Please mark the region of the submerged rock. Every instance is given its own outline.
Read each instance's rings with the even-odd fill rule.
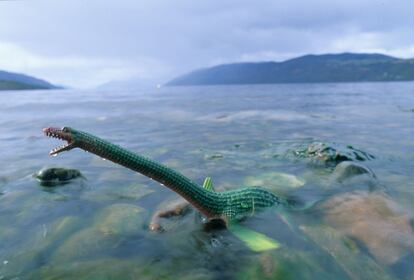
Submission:
[[[4,241],[3,242],[8,240],[9,239],[13,238],[18,232],[16,228],[8,226],[9,227],[5,227],[3,226],[1,227],[0,228],[0,240]]]
[[[54,186],[68,183],[69,182],[74,179],[83,177],[83,176],[80,171],[75,169],[59,168],[43,168],[37,172],[33,175],[40,183],[43,186]]]
[[[4,275],[8,279],[16,279],[20,277],[37,266],[39,261],[43,260],[54,248],[60,242],[76,229],[79,224],[79,218],[74,216],[64,216],[48,224],[42,223],[34,223],[28,228],[18,231],[13,228],[6,228],[6,233],[5,240],[0,234],[0,238],[3,247],[7,248],[2,257],[7,260],[7,264],[2,267],[0,265],[0,275]]]
[[[345,193],[334,196],[319,205],[321,211],[325,222],[339,231],[360,241],[376,259],[385,264],[390,265],[396,262],[404,256],[409,254],[414,251],[414,232],[411,223],[411,217],[393,201],[386,195],[379,193],[372,193],[359,191],[357,192]]]
[[[87,258],[94,255],[105,254],[112,245],[117,243],[109,236],[102,235],[97,229],[93,228],[88,228],[78,231],[73,234],[62,243],[56,250],[51,257],[50,262],[54,264],[70,262],[75,260]]]
[[[242,267],[238,275],[237,279],[241,280],[246,279],[329,279],[345,279],[345,273],[334,261],[329,255],[314,254],[310,252],[301,251],[290,248],[284,248],[273,251],[266,252],[252,258],[254,258],[249,264]]]
[[[139,235],[144,229],[145,210],[139,206],[123,203],[114,204],[104,208],[98,213],[92,226],[80,230],[69,236],[55,252],[52,257],[53,263],[59,263],[102,254],[108,253],[108,250],[114,250],[124,238]]]
[[[268,172],[270,173],[265,173],[258,176],[250,176],[245,179],[244,184],[247,186],[259,186],[268,189],[269,191],[276,192],[285,190],[293,188],[297,188],[302,187],[307,182],[303,179],[294,175],[280,172]]]
[[[324,250],[334,258],[336,262],[348,275],[350,279],[368,279],[388,280],[395,279],[386,269],[382,267],[373,259],[368,255],[359,249],[355,241],[331,227],[322,225],[315,225],[313,226],[301,226],[300,229],[314,242],[322,249]]]
[[[117,203],[109,206],[105,208],[99,213],[94,226],[98,231],[105,235],[132,235],[137,233],[142,229],[145,217],[146,211],[142,208],[138,206],[130,204],[122,203]]]
[[[91,260],[80,262],[75,262],[62,265],[46,265],[35,271],[30,274],[30,278],[35,279],[112,279],[136,279],[137,275],[140,275],[142,269],[138,269],[136,262],[111,258],[104,258],[106,259]]]
[[[350,145],[344,146],[334,143],[313,142],[309,144],[306,148],[294,150],[293,152],[296,157],[303,158],[307,158],[311,159],[315,163],[320,164],[328,166],[335,166],[341,162],[346,161],[362,161],[371,160],[375,158],[374,156],[368,153],[361,150],[357,149]]]
[[[365,166],[361,164],[355,162],[349,161],[344,161],[340,163],[335,167],[335,168],[332,175],[335,180],[340,183],[359,175],[367,174],[368,176],[372,178],[376,178],[376,176],[372,170]]]
[[[90,189],[82,194],[82,198],[94,202],[99,202],[97,203],[123,200],[128,201],[135,201],[140,199],[154,192],[154,189],[149,188],[148,186],[137,183],[128,184],[128,185],[119,184],[113,183],[106,183],[101,185],[95,189]]]
[[[48,227],[46,229],[44,232],[44,237],[48,239],[53,241],[53,242],[63,238],[70,234],[73,231],[81,224],[80,219],[79,217],[75,216],[65,216],[58,219]]]
[[[151,262],[147,259],[131,258],[118,258],[111,256],[100,258],[95,258],[91,260],[79,260],[72,262],[55,265],[46,264],[29,274],[27,279],[42,279],[53,280],[64,279],[71,280],[110,279],[133,280],[137,279],[144,280],[161,279],[206,280],[213,279],[211,272],[201,268],[196,269],[191,269],[186,265],[187,269],[178,271],[177,267],[166,266],[157,261]]]
[[[175,199],[171,201],[165,201],[159,205],[157,210],[153,214],[149,226],[149,230],[155,232],[159,232],[170,231],[176,228],[182,224],[176,219],[181,219],[192,211],[192,207],[189,202],[184,199],[180,197],[179,199]],[[168,219],[175,218],[173,222]]]

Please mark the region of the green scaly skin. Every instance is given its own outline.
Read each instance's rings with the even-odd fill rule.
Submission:
[[[77,147],[140,173],[157,181],[180,195],[206,216],[211,219],[221,218],[228,222],[232,220],[241,218],[253,214],[257,211],[269,207],[280,204],[281,200],[276,196],[270,192],[260,187],[251,187],[243,188],[222,192],[216,192],[206,189],[192,181],[183,175],[161,164],[127,150],[119,146],[85,132],[66,127],[60,129],[51,127],[43,129],[45,135],[67,141],[68,144],[50,151],[50,155],[56,155],[61,152],[69,150]]]

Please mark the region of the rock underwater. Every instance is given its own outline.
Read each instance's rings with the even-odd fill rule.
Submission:
[[[44,186],[49,187],[68,183],[72,180],[76,179],[77,178],[84,178],[84,177],[80,171],[75,169],[59,168],[56,167],[52,168],[43,168],[37,172],[33,174],[33,177],[37,179],[43,187]]]
[[[339,231],[360,241],[364,244],[370,253],[379,261],[384,264],[389,265],[396,263],[399,259],[414,251],[414,231],[411,224],[411,216],[387,195],[379,192],[371,192],[358,191],[336,195],[320,204],[319,208],[322,212],[325,223],[333,227]]]
[[[340,163],[344,161],[364,161],[371,160],[375,158],[373,155],[356,148],[350,145],[345,146],[335,143],[312,142],[306,147],[301,149],[297,149],[293,151],[294,155],[299,158],[306,158],[310,159],[313,163],[328,166],[335,166]]]
[[[351,161],[344,161],[340,163],[335,167],[335,168],[332,175],[337,182],[343,182],[352,178],[356,176],[359,176],[365,174],[374,179],[376,178],[376,176],[372,170],[365,166],[359,163]]]

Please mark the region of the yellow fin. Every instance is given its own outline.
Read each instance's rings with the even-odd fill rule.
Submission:
[[[249,229],[240,225],[233,224],[228,227],[229,231],[242,241],[244,242],[246,246],[250,248],[252,251],[259,252],[280,248],[280,243],[275,240],[270,238],[263,234]]]
[[[207,190],[214,192],[214,187],[213,189],[212,181],[211,177],[206,177],[203,184],[203,188],[205,188]]]

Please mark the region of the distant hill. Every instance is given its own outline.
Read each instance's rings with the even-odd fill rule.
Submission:
[[[108,82],[98,86],[97,89],[102,90],[128,90],[147,89],[151,89],[156,88],[157,84],[158,84],[156,81],[148,79],[136,78],[130,78],[132,79],[122,80],[116,80]]]
[[[9,72],[4,71],[0,71],[0,90],[19,90],[42,89],[56,89],[61,88],[46,81],[33,77],[27,75]]]
[[[209,68],[197,70],[185,75],[181,76],[170,81],[166,85],[180,86],[189,85],[213,85],[236,84],[261,84],[284,83],[312,83],[335,82],[391,81],[405,81],[414,80],[414,59],[401,59],[380,54],[365,54],[344,53],[340,54],[307,55],[281,62],[240,63],[220,65]]]

